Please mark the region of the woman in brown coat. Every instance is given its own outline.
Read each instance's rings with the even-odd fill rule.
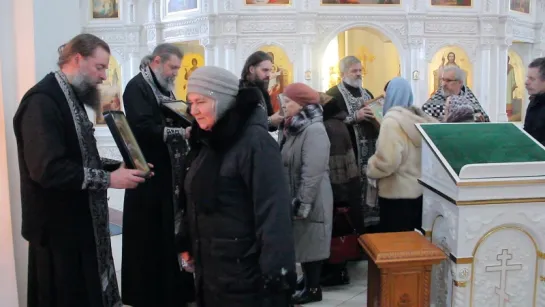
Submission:
[[[348,129],[343,122],[347,115],[345,111],[341,110],[336,103],[329,103],[332,99],[325,94],[321,94],[321,103],[323,106],[323,115],[324,125],[330,141],[330,154],[329,158],[330,178],[333,192],[334,204],[334,213],[332,237],[334,238],[353,234],[355,230],[359,234],[363,234],[363,209],[361,205],[361,185],[357,162],[354,153],[352,143]],[[339,263],[339,257],[335,257],[337,261],[333,261],[333,257],[324,263],[322,270],[321,284],[324,286],[331,286],[349,284],[349,278],[346,266],[347,261],[357,259],[345,259]]]

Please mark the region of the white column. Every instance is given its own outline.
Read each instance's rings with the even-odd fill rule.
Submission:
[[[491,69],[491,44],[487,41],[482,41],[480,48],[480,62],[481,66],[479,75],[475,74],[475,78],[474,82],[477,89],[476,94],[478,98],[480,103],[490,117],[491,115],[491,101],[496,101],[491,97],[494,96],[497,89],[494,84],[494,78],[492,78]],[[491,120],[495,120],[491,118]]]
[[[506,87],[507,89],[507,76],[508,54],[508,49],[511,44],[510,40],[502,42],[498,48],[498,58],[496,72],[496,76],[498,76],[497,97],[496,103],[490,105],[495,105],[495,121],[502,122],[508,122],[508,118],[506,110],[507,102]]]
[[[412,37],[409,39],[410,53],[410,60],[408,65],[404,69],[403,77],[404,75],[410,83],[412,88],[414,99],[414,104],[420,106],[425,103],[428,97],[427,92],[428,89],[425,77],[425,73],[427,70],[425,66],[426,62],[423,58],[423,39],[420,37]],[[400,56],[404,56],[401,53]]]
[[[230,71],[235,73],[236,71],[236,47],[237,39],[236,37],[233,37],[225,39],[224,44],[225,49],[223,53],[224,55],[224,68]]]
[[[220,61],[216,46],[214,40],[208,37],[204,38],[200,39],[200,44],[204,47],[204,51],[205,65],[217,65],[223,61]]]
[[[295,82],[299,81],[305,83],[310,86],[312,86],[313,80],[312,80],[314,76],[319,76],[318,72],[313,71],[312,58],[312,45],[314,42],[314,35],[308,34],[303,37],[303,43],[301,55],[302,59],[302,65],[299,65],[300,72],[295,76],[299,75],[299,78],[302,78],[302,80],[294,80]],[[296,68],[294,64],[294,69],[297,70],[297,66]]]

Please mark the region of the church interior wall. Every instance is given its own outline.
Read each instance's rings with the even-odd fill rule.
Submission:
[[[510,0],[473,0],[472,7],[431,6],[431,0],[402,0],[400,5],[389,6],[381,5],[321,5],[319,0],[291,0],[292,5],[246,5],[244,0],[194,0],[187,3],[196,3],[196,9],[170,14],[166,7],[169,0],[117,0],[119,7],[116,18],[94,18],[92,14],[92,0],[68,1],[8,0],[0,14],[1,45],[0,50],[1,115],[4,122],[0,125],[0,167],[9,171],[0,173],[0,217],[8,217],[8,221],[0,223],[0,270],[4,273],[0,277],[0,301],[7,306],[26,305],[26,242],[20,237],[21,219],[15,139],[13,135],[12,120],[18,102],[25,91],[48,72],[56,68],[57,48],[80,31],[96,34],[110,44],[113,56],[119,65],[119,81],[122,91],[129,80],[138,73],[141,58],[162,42],[191,43],[186,52],[199,54],[207,65],[223,66],[238,76],[246,58],[253,51],[274,46],[282,49],[286,55],[285,66],[291,70],[287,75],[288,82],[304,82],[322,91],[329,75],[323,68],[323,60],[328,44],[341,33],[352,28],[371,28],[384,36],[391,47],[370,47],[374,53],[391,58],[395,48],[399,57],[400,75],[410,80],[417,104],[421,104],[429,97],[430,87],[429,68],[443,48],[457,47],[464,50],[470,63],[473,90],[494,121],[507,121],[506,96],[501,89],[506,87],[507,54],[511,51],[520,55],[523,70],[533,58],[545,55],[545,28],[541,19],[545,12],[545,0],[531,0],[529,15],[509,10]],[[95,131],[101,154],[107,157],[119,158],[117,147],[105,125],[97,125]],[[122,204],[123,193],[109,193],[111,204]],[[368,81],[375,95],[381,94],[380,82]],[[370,34],[355,34],[354,40],[371,41]],[[397,62],[384,62],[385,70],[393,71]],[[526,72],[518,72],[519,78]]]

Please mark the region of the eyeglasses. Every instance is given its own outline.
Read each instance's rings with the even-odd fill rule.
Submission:
[[[446,83],[458,81],[459,80],[453,79],[451,79],[441,78],[441,81]]]

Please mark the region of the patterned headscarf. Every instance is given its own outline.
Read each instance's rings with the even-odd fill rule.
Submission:
[[[446,116],[444,120],[446,122],[454,123],[457,122],[474,122],[474,115],[475,111],[470,102],[465,96],[453,95],[447,98],[448,103],[445,110]]]

